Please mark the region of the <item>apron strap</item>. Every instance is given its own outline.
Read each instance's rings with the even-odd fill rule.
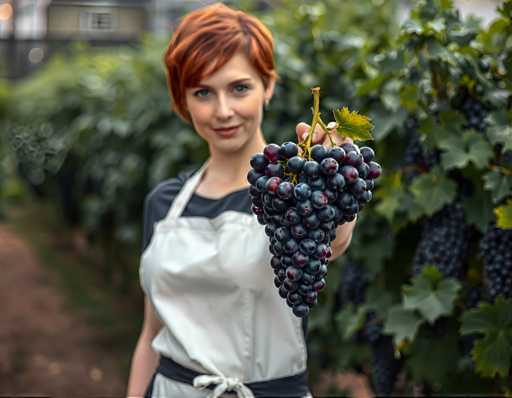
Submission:
[[[187,180],[182,188],[174,200],[165,218],[166,221],[174,220],[180,217],[190,199],[199,183],[205,171],[208,164],[208,159],[201,167],[192,177]]]

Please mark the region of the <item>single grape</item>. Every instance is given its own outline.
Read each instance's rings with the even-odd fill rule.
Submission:
[[[327,157],[327,150],[323,145],[317,144],[311,148],[311,157],[316,161],[319,163],[325,158]]]
[[[367,163],[373,160],[375,156],[375,154],[372,148],[368,147],[361,147],[360,150],[361,155],[362,155],[365,162]]]
[[[281,182],[276,192],[277,196],[281,199],[286,200],[290,199],[293,195],[293,192],[294,188],[293,184],[287,181],[282,181],[284,182]]]
[[[339,163],[343,163],[344,162],[346,157],[346,153],[343,148],[335,146],[335,147],[330,148],[329,153],[328,151],[328,156],[334,159]]]
[[[266,166],[265,170],[265,174],[269,177],[278,177],[282,178],[284,175],[284,170],[280,163],[271,163]]]
[[[268,161],[262,153],[257,153],[259,154],[256,154],[251,158],[250,163],[251,166],[255,171],[263,174],[265,171],[265,167],[268,163]]]
[[[379,177],[381,174],[381,165],[376,162],[372,161],[368,163],[369,167],[369,170],[367,178],[371,179],[375,179]]]
[[[294,188],[294,193],[293,191],[294,196],[298,201],[302,202],[308,199],[311,195],[311,189],[309,185],[305,183],[298,183]]]
[[[287,163],[288,170],[289,172],[297,174],[301,172],[306,161],[302,158],[299,156],[295,156],[291,158],[290,158]]]
[[[320,167],[319,163],[313,160],[310,160],[306,161],[303,167],[303,171],[307,177],[311,178],[315,178],[319,176],[321,170]]]
[[[359,176],[359,174],[356,168],[350,165],[344,165],[340,170],[340,172],[346,181],[346,182],[351,183],[355,182]]]
[[[289,280],[293,282],[297,282],[298,281],[302,278],[303,272],[298,268],[291,266],[286,269],[286,275]]]
[[[289,159],[297,155],[298,153],[298,148],[297,144],[294,143],[289,141],[282,144],[280,148],[279,155],[284,159]]]
[[[327,157],[322,160],[320,164],[321,168],[321,171],[326,175],[330,176],[334,176],[337,172],[339,167],[338,163],[335,159],[328,157]]]
[[[264,149],[263,153],[265,157],[269,162],[274,163],[278,161],[279,159],[279,154],[280,146],[272,143],[267,145]]]

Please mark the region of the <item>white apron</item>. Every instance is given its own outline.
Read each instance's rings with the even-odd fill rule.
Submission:
[[[198,217],[180,217],[206,169],[206,163],[185,184],[175,199],[165,218],[155,224],[151,241],[142,255],[140,269],[141,286],[164,325],[152,342],[153,349],[183,366],[209,376],[219,385],[228,378],[237,378],[241,384],[290,376],[305,371],[307,363],[307,352],[300,318],[296,317],[279,294],[273,283],[274,276],[270,263],[271,256],[263,226],[258,223],[256,216],[228,210],[213,219]],[[212,391],[171,380],[157,373],[154,382],[152,397],[176,397],[207,398]],[[245,390],[243,385],[236,390]]]

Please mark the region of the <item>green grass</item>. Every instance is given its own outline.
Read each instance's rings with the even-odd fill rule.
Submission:
[[[100,350],[104,351],[106,355],[115,355],[119,360],[120,371],[124,377],[128,376],[131,358],[142,322],[143,312],[143,299],[141,290],[130,293],[122,293],[111,284],[106,283],[102,269],[99,250],[95,249],[84,255],[79,255],[68,248],[72,232],[65,224],[57,209],[50,204],[30,199],[8,207],[5,218],[0,221],[11,227],[32,249],[45,270],[55,275],[58,282],[57,287],[62,293],[70,313],[82,316],[95,332],[95,342]],[[137,266],[138,258],[132,258],[130,262]]]

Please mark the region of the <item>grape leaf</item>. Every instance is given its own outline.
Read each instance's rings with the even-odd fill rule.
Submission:
[[[512,199],[509,199],[506,204],[498,207],[494,210],[497,218],[497,227],[504,229],[512,229]]]
[[[499,143],[503,144],[503,152],[508,150],[512,150],[512,126],[507,126],[499,125],[490,127],[487,131],[487,135],[493,144]]]
[[[474,163],[477,168],[482,168],[486,166],[494,154],[490,146],[481,135],[473,131],[467,131],[461,136],[455,135],[451,135],[440,140],[438,144],[443,151],[440,159],[445,170],[456,168],[463,168],[470,162]]]
[[[333,110],[334,117],[338,125],[336,129],[338,134],[341,136],[350,138],[359,141],[374,140],[371,131],[374,127],[370,119],[366,116],[358,114],[356,111],[350,111],[347,106],[342,108]]]
[[[354,305],[348,305],[336,315],[335,319],[341,331],[342,331],[343,337],[346,340],[350,339],[357,331],[361,329],[364,324],[366,317],[366,310],[365,306],[360,306],[354,311]]]
[[[497,373],[503,377],[508,377],[512,355],[512,300],[499,297],[494,304],[486,303],[482,303],[476,308],[465,312],[462,317],[462,323],[460,331],[462,335],[478,333],[483,334],[483,338],[477,340],[472,351],[472,355],[475,362],[477,370],[482,376],[489,377],[494,377]]]
[[[457,348],[458,344],[456,333],[448,333],[436,339],[422,337],[421,333],[414,341],[411,346],[406,365],[411,372],[412,376],[415,381],[421,382],[425,381],[438,384],[443,384],[455,371],[454,364],[460,355]]]
[[[402,290],[403,292],[403,303],[405,309],[414,310],[418,310],[426,320],[432,323],[441,316],[446,315],[450,315],[454,307],[454,303],[461,288],[461,284],[453,278],[444,278],[437,268],[433,266],[427,266],[421,271],[423,272],[412,279],[412,286],[404,286]]]
[[[424,212],[428,215],[432,215],[454,199],[456,192],[456,184],[444,175],[440,167],[434,167],[430,172],[416,177],[410,187],[410,189],[419,205],[423,208]]]
[[[424,321],[413,311],[405,309],[400,304],[389,308],[384,327],[384,333],[387,334],[393,335],[393,339],[396,346],[400,345],[404,340],[413,341],[419,327]]]
[[[475,225],[482,233],[485,232],[489,224],[493,218],[493,207],[491,195],[488,191],[480,190],[475,190],[472,196],[470,196],[463,201],[463,205],[467,222]]]
[[[504,198],[508,196],[512,193],[512,177],[503,175],[496,171],[490,171],[483,176],[484,182],[484,189],[492,191],[492,195],[494,203],[500,202]]]

